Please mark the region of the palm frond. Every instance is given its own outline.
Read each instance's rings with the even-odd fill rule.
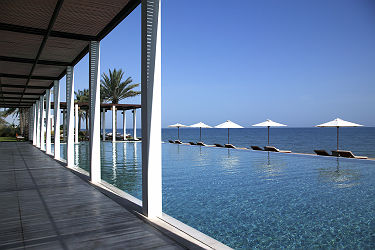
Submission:
[[[1,116],[6,117],[11,116],[18,117],[18,116],[20,112],[18,108],[10,108],[6,109],[4,112],[3,110],[3,115]]]
[[[101,98],[106,102],[110,102],[114,104],[118,103],[122,100],[126,98],[136,96],[140,94],[140,91],[133,91],[133,89],[139,86],[139,84],[131,84],[133,80],[130,76],[124,81],[122,81],[123,77],[124,77],[124,73],[121,68],[120,70],[115,69],[111,70],[110,68],[108,73],[102,73],[101,78]]]

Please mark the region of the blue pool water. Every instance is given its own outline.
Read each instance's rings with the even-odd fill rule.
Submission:
[[[234,248],[375,248],[375,161],[296,155],[179,145],[163,144],[163,211],[173,217]],[[102,178],[112,184],[136,197],[141,199],[141,143],[114,143],[106,142],[101,144],[102,156]],[[80,167],[87,170],[87,143],[81,143],[77,149]]]

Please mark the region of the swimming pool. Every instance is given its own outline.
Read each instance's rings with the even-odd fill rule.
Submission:
[[[284,247],[306,248],[325,247],[342,248],[374,248],[375,241],[375,161],[361,160],[261,152],[167,144],[163,144],[163,211],[169,215],[234,248],[279,248]],[[117,143],[105,142],[101,144],[102,156],[102,178],[106,181],[136,197],[141,199],[141,143]],[[81,168],[88,170],[87,157],[88,143],[80,143],[76,149],[79,157],[77,161]]]

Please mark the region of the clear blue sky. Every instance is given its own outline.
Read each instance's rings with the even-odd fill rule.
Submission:
[[[228,119],[247,127],[268,118],[292,126],[312,126],[338,117],[368,126],[375,126],[374,110],[375,103],[375,0],[246,0],[230,1],[208,0],[162,0],[162,126],[166,127],[170,124],[178,122],[186,124],[190,124],[202,121],[211,125],[216,125]],[[101,72],[106,72],[110,68],[121,68],[136,82],[140,82],[140,6],[101,42]],[[75,67],[75,89],[88,88],[88,62],[87,56]],[[124,103],[140,103],[140,98],[131,98]],[[107,115],[107,127],[110,128],[110,111]],[[128,126],[132,125],[129,111],[128,118]],[[61,83],[65,89],[65,77]],[[140,126],[140,117],[138,113],[138,126]],[[122,127],[120,118],[118,127]]]

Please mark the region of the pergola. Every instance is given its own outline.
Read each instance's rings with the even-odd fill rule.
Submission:
[[[55,128],[60,125],[60,108],[67,108],[67,167],[73,167],[74,161],[74,66],[89,52],[89,80],[90,102],[81,107],[89,109],[90,161],[90,178],[93,183],[101,183],[100,148],[100,41],[108,34],[140,4],[142,5],[142,49],[141,82],[142,134],[143,211],[147,217],[161,216],[161,90],[161,73],[160,16],[159,12],[160,0],[16,0],[1,0],[0,5],[0,108],[24,108],[28,111],[29,137],[35,146],[51,155],[51,133],[50,114],[53,108]],[[66,104],[60,103],[60,81],[65,75],[66,81]],[[56,159],[60,158],[60,131],[56,129],[54,146]],[[51,105],[53,87],[53,102],[61,105]],[[105,110],[110,108],[104,105]],[[132,107],[133,110],[140,107]]]
[[[136,109],[140,109],[142,105],[136,104],[120,104],[100,103],[100,109],[102,113],[102,140],[105,141],[106,137],[105,116],[107,111],[112,110],[112,141],[115,142],[116,140],[116,133],[116,126],[117,128],[115,112],[121,111],[123,116],[123,139],[126,140],[126,118],[125,113],[127,110],[131,110],[133,114],[133,139],[137,141],[136,130]],[[74,112],[75,114],[75,131],[74,135],[75,135],[74,139],[75,143],[78,143],[78,122],[79,116],[78,112],[81,108],[81,110],[89,110],[89,103],[81,102],[75,102],[74,106],[75,106]],[[67,102],[60,102],[59,106],[62,111],[63,117],[63,128],[64,138],[66,138],[66,122],[67,106],[68,108]],[[56,108],[54,102],[50,102],[51,108],[52,109]]]

